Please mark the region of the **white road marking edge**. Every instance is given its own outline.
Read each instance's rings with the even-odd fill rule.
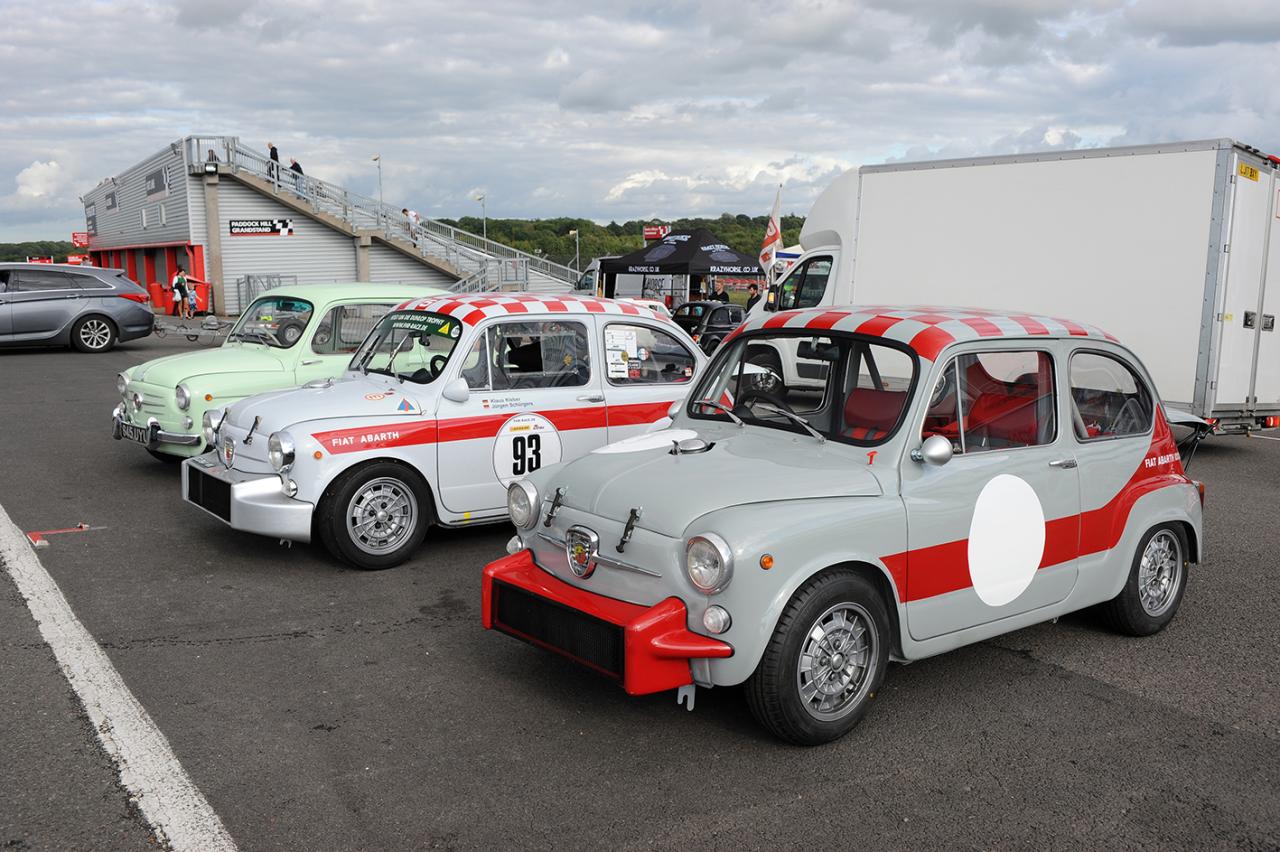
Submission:
[[[102,649],[76,617],[56,583],[39,562],[27,540],[0,505],[0,558],[36,621],[42,637],[52,650],[63,672],[82,703],[98,737],[115,764],[122,782],[162,843],[175,850],[203,850],[232,852],[237,847],[217,815],[181,766],[164,735],[130,691]]]

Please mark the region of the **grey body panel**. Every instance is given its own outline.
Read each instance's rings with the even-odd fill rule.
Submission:
[[[0,270],[8,273],[9,284],[0,292],[0,346],[69,345],[72,328],[79,319],[92,315],[106,317],[116,328],[119,340],[126,341],[149,335],[155,323],[150,305],[119,297],[122,292],[144,294],[144,290],[131,282],[117,277],[121,270],[62,265],[5,263],[0,265]],[[23,289],[23,274],[55,273],[64,277],[67,286],[54,289]]]

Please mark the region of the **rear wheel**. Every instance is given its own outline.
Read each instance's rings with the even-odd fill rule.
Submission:
[[[1153,528],[1140,540],[1124,588],[1116,597],[1100,606],[1099,610],[1105,621],[1115,630],[1133,636],[1147,636],[1160,631],[1172,620],[1180,605],[1188,579],[1188,548],[1185,534],[1180,525],[1165,524]]]
[[[787,604],[757,669],[745,685],[748,704],[758,721],[778,737],[798,745],[818,745],[841,737],[859,723],[884,678],[891,642],[889,620],[882,597],[867,579],[846,569],[822,573],[801,587]]]
[[[81,318],[74,323],[71,332],[71,345],[80,352],[96,353],[108,351],[115,345],[117,338],[117,331],[115,325],[109,320],[104,317],[96,315],[90,315]]]
[[[393,462],[375,462],[348,471],[338,477],[325,493],[317,517],[318,530],[323,544],[337,558],[361,569],[378,570],[396,566],[407,560],[421,543],[431,522],[429,488],[420,475],[406,466]]]

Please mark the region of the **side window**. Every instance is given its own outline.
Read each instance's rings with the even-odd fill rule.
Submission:
[[[98,289],[110,289],[111,285],[108,282],[93,276],[81,274],[69,274],[68,277],[74,282],[75,286],[85,290]]]
[[[744,320],[745,316],[743,308],[734,306],[728,309],[729,313],[728,322],[736,326],[741,324]]]
[[[973,353],[959,356],[948,365],[933,388],[922,431],[922,438],[940,435],[952,441],[955,451],[967,453],[1041,445],[1052,443],[1057,433],[1054,383],[1052,358],[1048,353],[1028,350]]]
[[[712,325],[716,326],[727,325],[730,321],[729,308],[719,308],[714,311],[707,325]]]
[[[490,356],[492,360],[492,389],[497,390],[582,386],[588,383],[590,376],[590,362],[587,328],[582,323],[555,320],[501,323],[490,328],[489,335]]]
[[[779,308],[785,310],[814,307],[822,301],[831,272],[832,262],[831,257],[814,257],[795,269],[782,281]]]
[[[324,315],[312,339],[311,349],[318,354],[353,354],[381,318],[390,310],[390,306],[385,304],[336,305]]]
[[[491,374],[492,362],[489,357],[488,334],[480,334],[469,352],[462,362],[461,376],[467,383],[469,390],[486,390],[491,389]]]
[[[8,285],[10,274],[8,271],[0,270],[0,292],[4,292],[8,290]]]
[[[60,272],[37,270],[23,270],[18,273],[18,290],[26,291],[79,290],[70,276]]]
[[[604,344],[606,359],[606,375],[611,385],[620,385],[682,383],[690,381],[696,368],[695,355],[673,336],[663,331],[640,325],[613,323],[606,326],[604,332]]]
[[[1117,358],[1093,352],[1076,352],[1071,356],[1070,369],[1073,426],[1076,436],[1081,440],[1145,434],[1151,427],[1154,407],[1151,395],[1131,367]]]

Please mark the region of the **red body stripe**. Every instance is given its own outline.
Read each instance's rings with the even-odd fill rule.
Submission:
[[[893,326],[901,322],[901,319],[892,317],[882,315],[873,317],[860,324],[854,333],[875,336],[883,336],[886,331]]]
[[[1012,316],[1011,319],[1023,326],[1024,330],[1029,334],[1038,335],[1048,335],[1048,330],[1043,324],[1029,316]]]
[[[914,336],[908,345],[923,357],[932,360],[936,360],[939,353],[947,346],[954,342],[954,338],[951,334],[937,326],[929,326]]]
[[[989,320],[981,317],[964,317],[960,321],[976,331],[979,335],[984,337],[995,336],[1003,336],[1003,333],[999,327]]]
[[[1066,328],[1071,336],[1089,336],[1089,333],[1081,326],[1073,322],[1067,320],[1057,319]]]
[[[776,314],[765,321],[760,327],[770,329],[779,328],[785,326],[788,320],[795,316],[795,312],[788,311]]]
[[[841,320],[851,315],[848,311],[828,311],[814,318],[807,324],[806,328],[823,329],[831,329]]]

